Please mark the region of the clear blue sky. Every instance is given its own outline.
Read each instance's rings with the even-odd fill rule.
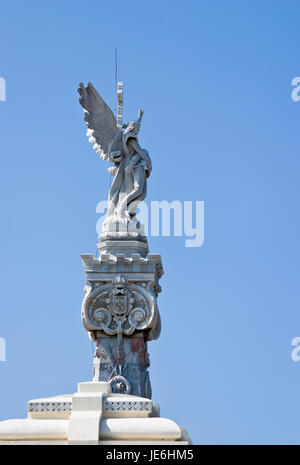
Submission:
[[[0,419],[25,417],[27,399],[75,392],[77,382],[91,379],[93,348],[79,317],[84,283],[80,253],[94,253],[96,249],[96,203],[106,198],[109,182],[105,163],[99,159],[88,143],[77,94],[78,82],[92,81],[110,105],[114,103],[114,48],[119,47],[119,78],[125,82],[125,120],[135,117],[139,104],[146,110],[139,142],[150,151],[154,168],[149,183],[148,200],[205,200],[205,244],[199,248],[185,248],[183,238],[149,238],[151,253],[161,253],[165,269],[159,303],[163,327],[160,339],[149,344],[153,398],[160,403],[162,416],[169,417],[188,429],[195,444],[300,443],[299,402],[300,363],[291,360],[291,339],[300,335],[299,261],[300,102],[291,101],[291,79],[300,75],[299,49],[300,35],[299,22],[300,6],[298,1],[147,1],[1,0],[0,5],[0,75],[7,81],[7,102],[0,102],[1,204],[1,290],[0,336],[7,342],[7,362],[0,362]]]

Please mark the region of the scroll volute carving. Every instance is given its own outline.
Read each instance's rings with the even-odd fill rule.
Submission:
[[[145,331],[147,334],[147,340],[157,338],[159,334],[160,322],[159,314],[156,301],[156,291],[154,283],[140,282],[136,283],[128,282],[123,275],[118,275],[109,283],[97,285],[92,288],[90,282],[87,286],[86,295],[83,302],[82,309],[82,317],[85,328],[89,331],[102,331],[111,336],[119,334],[130,336],[136,331]]]

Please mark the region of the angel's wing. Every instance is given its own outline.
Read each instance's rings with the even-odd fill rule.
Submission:
[[[108,159],[111,143],[117,136],[121,132],[117,125],[116,119],[113,113],[109,107],[105,102],[91,83],[88,83],[86,88],[83,83],[80,83],[78,91],[81,97],[79,101],[83,108],[85,113],[84,117],[88,127],[87,134],[90,143],[94,143],[93,147],[100,156],[104,159]]]

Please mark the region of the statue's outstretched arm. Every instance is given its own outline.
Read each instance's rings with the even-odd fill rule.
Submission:
[[[139,108],[138,117],[138,122],[140,125],[144,112],[141,108]]]

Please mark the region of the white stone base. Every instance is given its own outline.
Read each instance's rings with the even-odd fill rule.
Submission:
[[[189,445],[191,441],[186,431],[171,420],[159,417],[159,406],[148,399],[124,394],[114,394],[110,392],[110,384],[103,382],[88,382],[78,384],[78,392],[73,395],[66,395],[28,401],[28,417],[24,419],[7,420],[0,422],[0,444],[14,445],[35,444],[80,444],[93,445],[158,444]]]

